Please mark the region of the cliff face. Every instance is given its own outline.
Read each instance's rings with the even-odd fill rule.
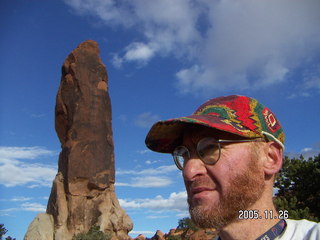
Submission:
[[[71,239],[75,234],[88,231],[94,225],[99,225],[101,230],[112,235],[114,239],[130,239],[127,234],[133,227],[130,219],[120,206],[114,191],[115,176],[114,161],[114,147],[112,133],[111,104],[108,92],[108,78],[106,69],[99,56],[99,51],[97,43],[93,41],[86,41],[78,46],[67,58],[63,64],[61,81],[56,100],[55,117],[55,128],[61,143],[62,150],[59,157],[58,173],[54,181],[47,207],[47,214],[53,216],[54,222],[54,235],[53,239],[58,240],[62,239],[66,240]],[[24,239],[33,239],[27,237]]]

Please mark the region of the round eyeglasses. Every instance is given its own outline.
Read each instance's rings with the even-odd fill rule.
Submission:
[[[221,143],[232,143],[255,142],[262,142],[266,140],[262,138],[251,139],[233,140],[228,140],[216,139],[211,137],[207,137],[202,139],[197,143],[196,151],[198,156],[204,163],[209,165],[213,165],[220,159],[221,151]],[[189,149],[185,146],[179,146],[174,149],[174,150],[172,154],[174,159],[174,161],[178,169],[183,170],[185,164],[191,157]]]

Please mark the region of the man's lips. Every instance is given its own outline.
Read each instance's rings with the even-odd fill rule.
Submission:
[[[196,188],[192,188],[190,192],[191,192],[192,195],[195,195],[203,192],[210,191],[214,191],[214,188],[206,187],[194,187]]]
[[[203,177],[199,177],[193,181],[185,181],[185,184],[188,191],[189,197],[193,198],[196,194],[198,196],[196,197],[200,197],[204,194],[217,190],[217,186],[211,179]]]

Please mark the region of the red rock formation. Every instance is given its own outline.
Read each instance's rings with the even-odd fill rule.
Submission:
[[[113,144],[111,121],[111,107],[110,98],[108,92],[108,78],[106,69],[99,57],[99,51],[97,43],[93,41],[88,41],[83,43],[68,56],[63,65],[62,70],[62,77],[56,101],[55,120],[55,127],[62,146],[62,150],[59,160],[59,171],[64,175],[66,191],[74,195],[84,192],[84,188],[90,189],[105,189],[113,183],[115,178]]]
[[[146,237],[142,234],[138,235],[135,239],[134,237],[134,240],[146,240]]]
[[[165,240],[165,235],[162,231],[158,230],[157,230],[155,234],[151,239],[152,240]]]
[[[182,239],[195,240],[209,240],[214,239],[217,235],[218,234],[216,230],[214,229],[198,229],[195,231],[191,229],[188,229],[183,232],[182,231],[181,235],[180,235]]]
[[[98,44],[93,41],[86,41],[78,46],[67,58],[63,64],[61,81],[56,100],[55,119],[55,128],[61,143],[62,150],[59,157],[58,173],[54,181],[47,208],[47,214],[52,215],[54,220],[54,240],[65,240],[72,239],[72,236],[81,232],[86,232],[94,225],[99,225],[101,230],[112,235],[114,239],[130,239],[128,233],[132,228],[131,220],[120,206],[114,191],[115,174],[114,165],[114,148],[111,121],[111,105],[108,90],[108,78],[106,69],[99,56]]]

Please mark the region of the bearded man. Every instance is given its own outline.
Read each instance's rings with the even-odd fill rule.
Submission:
[[[238,239],[320,239],[320,224],[305,220],[288,220],[288,213],[285,209],[277,211],[273,203],[273,187],[276,176],[280,170],[283,162],[284,138],[284,132],[278,120],[272,111],[256,100],[245,96],[232,95],[212,99],[203,104],[190,116],[156,122],[150,130],[146,138],[146,145],[153,151],[172,154],[175,164],[182,172],[188,196],[189,211],[193,222],[202,228],[216,228],[219,232],[218,238],[223,240]]]

